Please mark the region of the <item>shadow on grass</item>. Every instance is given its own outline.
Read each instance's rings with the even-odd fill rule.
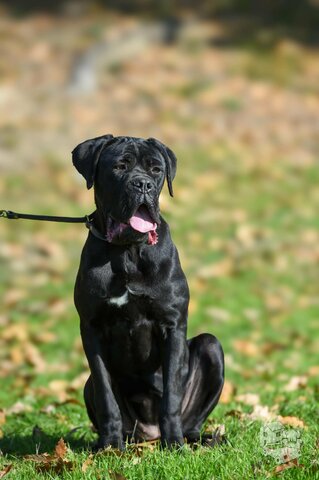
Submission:
[[[73,435],[69,434],[65,435],[56,433],[52,434],[48,434],[43,431],[37,440],[34,435],[24,435],[21,431],[6,435],[0,440],[0,450],[4,455],[21,456],[31,454],[52,453],[56,445],[62,437],[70,447],[72,451],[77,452],[91,449],[92,440],[91,436],[83,427],[83,434],[78,438],[73,437]]]

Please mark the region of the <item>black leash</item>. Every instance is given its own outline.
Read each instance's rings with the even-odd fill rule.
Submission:
[[[11,219],[25,219],[45,221],[59,222],[70,223],[87,223],[92,221],[93,217],[93,213],[82,217],[69,217],[59,216],[39,215],[19,213],[8,210],[0,210],[0,217]]]
[[[94,215],[95,211],[89,215],[86,215],[82,217],[73,217],[57,216],[41,215],[27,214],[19,213],[8,210],[0,210],[0,217],[6,218],[11,220],[20,219],[24,219],[35,220],[56,222],[71,223],[85,223],[86,226],[94,236],[100,239],[100,240],[107,241],[106,237],[102,234],[94,227],[93,223]]]

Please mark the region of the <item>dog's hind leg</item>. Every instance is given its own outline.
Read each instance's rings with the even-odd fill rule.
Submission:
[[[92,378],[90,375],[84,387],[84,398],[87,411],[89,417],[92,423],[97,431],[98,427],[94,411],[95,411],[94,402],[94,390]]]
[[[200,440],[202,426],[208,416],[217,404],[223,387],[224,379],[224,357],[222,348],[215,336],[208,334],[202,334],[193,338],[188,341],[189,351],[190,355],[189,360],[189,373],[182,405],[182,415],[183,435],[191,442]]]

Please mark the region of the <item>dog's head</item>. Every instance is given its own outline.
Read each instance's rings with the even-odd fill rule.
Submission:
[[[155,244],[157,240],[157,227],[160,223],[159,196],[166,178],[170,195],[173,196],[172,182],[176,172],[176,158],[173,152],[161,142],[152,138],[145,140],[141,138],[105,135],[81,143],[72,152],[74,165],[87,181],[87,188],[94,186],[96,207],[105,219],[106,230],[105,234],[107,239],[110,243],[121,244],[140,242],[146,239],[149,244]]]

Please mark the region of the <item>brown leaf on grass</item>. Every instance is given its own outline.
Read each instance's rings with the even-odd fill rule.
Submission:
[[[215,278],[226,277],[232,274],[234,269],[234,267],[233,262],[229,259],[225,259],[218,262],[202,267],[198,270],[198,277],[205,280],[212,278]]]
[[[266,307],[270,312],[275,313],[283,311],[287,307],[287,303],[286,299],[281,296],[277,294],[272,293],[268,293],[265,298],[265,301]]]
[[[298,463],[298,460],[296,459],[292,459],[294,460],[289,460],[289,461],[283,464],[276,466],[274,470],[274,474],[277,475],[284,471],[284,470],[295,467],[302,468],[303,468],[303,465]]]
[[[228,380],[225,380],[225,381],[222,392],[219,402],[224,404],[228,404],[233,398],[235,392],[235,388],[233,384]]]
[[[5,340],[9,341],[13,340],[17,340],[22,342],[26,341],[29,337],[29,332],[28,330],[29,328],[27,324],[23,322],[13,324],[9,325],[5,328],[1,334],[1,337]]]
[[[18,414],[32,411],[32,407],[31,406],[26,404],[21,401],[19,401],[7,409],[6,410],[6,414]]]
[[[212,320],[218,322],[222,323],[230,321],[231,315],[227,310],[221,308],[215,307],[210,307],[205,310],[205,312],[208,316],[212,318]]]
[[[9,323],[9,317],[6,315],[2,315],[1,313],[0,318],[0,327],[4,327],[8,325]]]
[[[61,402],[65,401],[68,397],[68,395],[66,391],[68,387],[68,383],[66,380],[58,379],[56,380],[52,380],[49,384],[48,386],[51,392],[51,394],[54,393],[59,400]]]
[[[4,467],[0,472],[0,479],[2,478],[12,469],[13,465],[14,464],[10,464],[6,466],[4,466]]]
[[[89,375],[89,372],[85,371],[83,372],[82,372],[70,382],[68,390],[76,390],[83,389]]]
[[[135,445],[139,447],[145,448],[149,448],[151,445],[155,445],[159,443],[159,441],[158,439],[154,439],[152,440],[136,443]]]
[[[74,462],[60,458],[56,459],[52,460],[54,461],[47,461],[43,463],[39,463],[36,467],[37,472],[53,472],[59,474],[60,474],[65,470],[72,470],[75,466]]]
[[[293,376],[288,383],[284,388],[285,391],[289,392],[294,391],[305,388],[307,383],[307,377],[305,376]]]
[[[10,358],[12,362],[15,366],[18,366],[24,364],[25,357],[24,356],[24,352],[22,348],[21,349],[21,344],[17,345],[16,345],[11,348],[9,354],[10,354]]]
[[[3,300],[5,307],[12,307],[14,306],[26,297],[26,292],[25,290],[15,289],[9,289],[5,294]]]
[[[234,347],[236,351],[250,357],[254,357],[258,355],[260,352],[260,348],[256,344],[249,340],[243,339],[238,339],[233,342]]]
[[[35,343],[42,344],[48,344],[53,343],[57,340],[57,336],[55,333],[48,331],[42,331],[44,332],[40,332],[33,336],[33,340]]]
[[[306,426],[303,420],[302,420],[297,417],[293,416],[278,416],[278,419],[282,424],[291,426],[297,428],[306,428]]]
[[[274,413],[272,412],[268,406],[258,405],[254,405],[253,412],[247,415],[244,416],[249,419],[254,420],[269,421],[274,419],[275,417]]]
[[[93,455],[89,455],[88,457],[83,463],[81,467],[81,471],[85,473],[88,469],[93,463]]]
[[[30,454],[26,455],[23,457],[25,460],[29,460],[38,463],[43,463],[50,462],[54,461],[56,457],[47,453],[42,453],[44,454]]]
[[[237,395],[235,399],[237,401],[245,404],[248,405],[254,406],[259,404],[260,402],[260,398],[258,394],[252,393],[244,393],[246,394]]]
[[[35,367],[37,373],[43,373],[46,369],[46,363],[40,352],[36,346],[28,342],[24,343],[23,348],[25,359],[29,364]]]
[[[319,365],[315,365],[315,366],[310,367],[308,371],[308,374],[311,376],[319,376]]]
[[[24,456],[25,459],[37,463],[36,470],[39,472],[46,472],[51,471],[60,474],[64,469],[71,470],[75,467],[74,462],[68,460],[64,458],[67,452],[67,447],[62,437],[56,445],[53,455],[46,453],[41,454],[29,455]]]
[[[56,410],[56,409],[55,405],[50,404],[48,405],[47,405],[41,408],[40,411],[42,413],[51,414],[55,412]]]
[[[129,452],[136,457],[132,458],[141,457],[145,451],[154,451],[157,447],[159,443],[159,439],[153,439],[155,440],[151,440],[132,444],[129,447]]]
[[[67,446],[65,443],[63,438],[61,438],[58,442],[55,447],[55,452],[54,452],[56,457],[59,458],[64,458],[64,457],[67,452]]]
[[[267,355],[276,351],[284,350],[284,349],[288,347],[283,343],[279,342],[271,342],[271,341],[264,343],[261,347],[261,351],[266,355]]]
[[[54,406],[58,407],[61,406],[69,404],[79,405],[79,406],[83,407],[85,406],[84,403],[79,400],[75,398],[66,398],[68,399],[58,402],[54,402]]]
[[[113,470],[109,470],[109,475],[112,480],[127,480],[127,478],[120,473],[112,471]]]

